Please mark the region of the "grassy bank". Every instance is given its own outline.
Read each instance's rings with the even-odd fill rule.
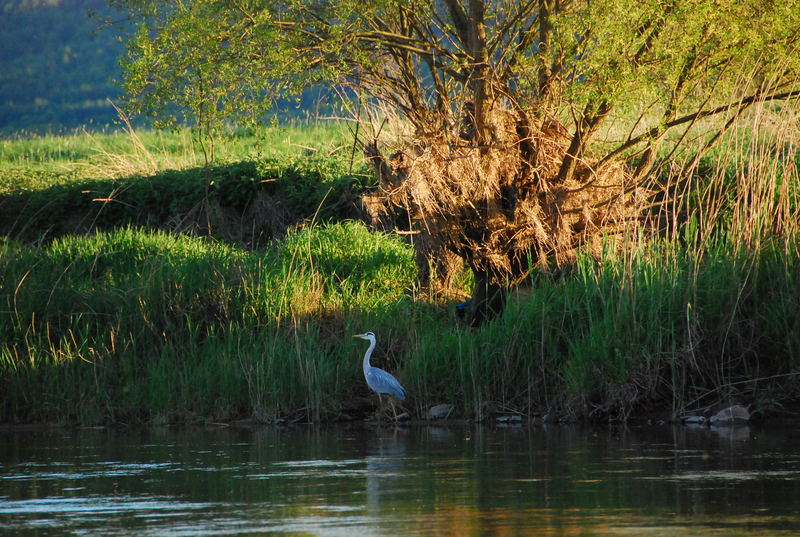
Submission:
[[[354,206],[346,195],[361,188],[369,181],[362,162],[354,162],[350,132],[343,125],[276,128],[263,133],[232,133],[218,149],[221,158],[208,165],[202,165],[202,153],[187,130],[169,135],[155,132],[103,135],[82,134],[70,137],[50,137],[0,141],[0,229],[9,237],[30,242],[130,225],[181,232],[199,232],[230,241],[264,243],[281,234],[290,224],[315,217],[316,221],[352,217]]]
[[[684,223],[655,238],[635,235],[625,254],[610,246],[600,262],[583,255],[570,271],[538,271],[515,292],[504,315],[476,330],[459,326],[451,306],[418,293],[412,247],[399,237],[378,234],[345,217],[348,197],[363,187],[363,178],[351,169],[345,133],[319,134],[316,149],[253,139],[251,146],[230,146],[240,157],[208,169],[185,162],[182,171],[164,171],[166,160],[151,171],[119,175],[94,167],[102,154],[55,156],[55,149],[32,164],[30,141],[4,142],[0,189],[1,215],[0,264],[0,422],[60,421],[85,423],[214,421],[250,417],[268,421],[280,417],[311,419],[360,417],[373,401],[361,378],[360,363],[365,344],[348,336],[370,329],[379,336],[373,363],[396,373],[411,395],[406,408],[420,417],[431,404],[451,401],[464,417],[486,417],[498,411],[615,418],[645,413],[668,417],[719,403],[738,402],[768,411],[798,395],[796,375],[800,370],[800,259],[797,246],[797,162],[792,144],[782,143],[765,156],[758,136],[731,139],[680,185],[692,191],[685,206],[668,208]],[[281,206],[283,233],[267,232],[257,241],[245,233],[226,232],[222,216],[210,229],[176,226],[176,216],[208,222],[216,214],[236,215],[250,223],[254,214],[275,214]],[[208,172],[218,178],[219,191],[203,191]],[[271,200],[254,210],[252,199]],[[251,148],[270,145],[271,155]]]
[[[4,419],[39,421],[66,418],[81,421],[180,420],[196,417],[230,418],[253,412],[265,419],[305,407],[316,416],[358,389],[358,345],[343,336],[364,325],[383,326],[382,313],[391,310],[410,320],[411,303],[404,292],[412,283],[412,255],[407,245],[368,232],[363,226],[350,223],[299,231],[258,254],[200,238],[126,228],[87,237],[70,236],[38,247],[7,243],[2,246],[2,282],[16,282],[13,289],[2,289],[11,299],[12,310],[3,316],[1,352],[4,376]]]

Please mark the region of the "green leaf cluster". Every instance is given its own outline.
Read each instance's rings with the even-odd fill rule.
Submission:
[[[318,75],[314,72],[303,73],[274,18],[273,10],[262,7],[250,11],[244,2],[222,2],[202,0],[165,5],[158,2],[124,2],[134,14],[143,17],[135,35],[127,44],[127,53],[122,62],[126,75],[124,82],[125,89],[131,98],[128,104],[132,110],[148,113],[154,117],[158,127],[173,127],[179,124],[189,124],[211,138],[224,124],[251,125],[259,121],[279,97],[287,97],[316,82]]]

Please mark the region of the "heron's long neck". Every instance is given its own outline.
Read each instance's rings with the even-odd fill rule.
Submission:
[[[363,363],[363,368],[365,376],[367,375],[370,367],[370,358],[376,343],[374,340],[372,340],[364,356]]]

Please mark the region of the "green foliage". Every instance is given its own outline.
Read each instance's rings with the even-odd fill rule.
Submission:
[[[357,192],[362,190],[371,179],[359,165],[358,175],[350,174],[346,162],[328,157],[314,157],[285,165],[280,159],[269,159],[259,163],[259,173],[266,181],[275,181],[277,190],[292,214],[315,215],[318,219],[325,220],[345,214],[345,208],[341,198],[347,192]]]
[[[136,104],[135,108],[153,114],[157,127],[172,127],[179,123],[193,125],[204,137],[213,138],[227,120],[242,125],[255,125],[279,98],[286,98],[317,81],[318,77],[311,70],[298,75],[293,83],[281,77],[289,65],[297,67],[297,59],[279,26],[273,24],[273,16],[268,10],[260,9],[251,13],[247,8],[223,2],[203,1],[164,5],[156,3],[130,2],[131,9],[143,8],[146,15],[136,34],[128,43],[127,57],[122,62],[125,73],[125,88]]]
[[[166,171],[152,177],[144,178],[136,177],[123,180],[97,179],[83,179],[53,184],[44,189],[26,190],[16,190],[0,199],[4,210],[0,220],[0,227],[7,234],[30,239],[47,235],[59,236],[67,233],[91,229],[102,229],[127,223],[158,226],[165,225],[170,216],[184,214],[200,203],[204,198],[205,172],[213,173],[229,181],[234,176],[243,181],[249,181],[248,177],[256,167],[251,163],[229,167],[223,166],[208,170],[200,169],[180,171]]]
[[[562,58],[564,50],[576,53],[563,68],[571,77],[570,96],[575,99],[600,98],[615,101],[622,101],[662,94],[666,103],[671,92],[679,91],[674,105],[682,107],[698,98],[729,98],[730,84],[741,90],[756,69],[762,82],[776,77],[795,82],[799,67],[793,51],[797,43],[794,33],[800,22],[796,7],[791,2],[767,4],[757,1],[734,2],[684,1],[666,3],[658,1],[615,1],[576,2],[569,8],[556,12],[549,56]]]

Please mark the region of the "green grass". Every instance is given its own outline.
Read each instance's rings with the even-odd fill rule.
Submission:
[[[128,161],[130,169],[139,169],[154,164],[158,169],[194,167],[204,163],[202,150],[189,129],[170,132],[144,130],[104,134],[81,131],[65,136],[47,135],[18,138],[0,139],[0,170],[19,169],[44,170],[54,172],[77,169],[90,174],[100,171],[119,172],[121,167],[112,163]],[[217,158],[222,161],[264,158],[291,158],[320,152],[326,154],[341,152],[349,157],[354,137],[345,123],[326,123],[271,127],[258,131],[244,130],[227,133],[217,144]]]
[[[378,316],[411,308],[408,292],[413,286],[413,255],[408,246],[392,238],[370,233],[360,224],[346,223],[298,230],[282,242],[261,252],[249,252],[211,240],[129,228],[87,236],[69,236],[39,247],[6,241],[0,248],[0,293],[11,300],[0,324],[0,349],[6,396],[0,421],[74,418],[83,421],[101,417],[117,421],[194,416],[225,418],[253,410],[268,416],[302,407],[317,415],[346,390],[357,388],[358,347],[345,336],[357,329],[349,324],[379,325]],[[25,400],[25,411],[16,406]]]
[[[268,241],[292,223],[314,217],[317,222],[352,215],[354,207],[347,193],[360,189],[371,180],[361,162],[351,163],[352,151],[344,149],[349,133],[342,125],[333,125],[270,129],[261,136],[244,133],[230,136],[221,147],[221,153],[242,155],[237,159],[221,159],[208,166],[198,166],[185,145],[189,132],[174,133],[170,136],[157,133],[99,136],[86,134],[68,138],[47,137],[35,140],[0,141],[0,230],[11,237],[30,241],[126,225],[144,226],[157,229],[210,232],[225,240],[238,240],[253,243]],[[304,141],[311,146],[297,147],[290,140]]]
[[[662,417],[679,414],[702,404],[712,404],[730,397],[753,397],[747,390],[768,385],[770,378],[800,368],[800,328],[792,312],[800,309],[800,260],[795,252],[786,252],[777,245],[767,248],[756,260],[744,251],[732,260],[725,250],[717,250],[701,260],[671,245],[661,243],[639,251],[633,264],[627,270],[616,258],[605,264],[583,257],[571,275],[532,287],[513,300],[503,316],[478,331],[449,330],[442,336],[439,327],[407,335],[414,343],[403,370],[409,380],[409,391],[420,395],[426,403],[440,400],[459,401],[465,415],[485,415],[489,412],[562,409],[575,415],[626,418],[633,412],[649,411]]]
[[[641,251],[631,270],[612,260],[605,264],[583,257],[574,273],[519,293],[502,317],[476,331],[457,327],[449,311],[415,298],[413,251],[398,239],[369,232],[359,223],[342,223],[299,230],[262,252],[247,251],[206,239],[127,228],[88,237],[66,237],[38,247],[6,242],[0,252],[0,291],[8,300],[2,319],[0,354],[5,396],[0,421],[159,422],[221,420],[254,415],[267,420],[299,411],[313,419],[338,415],[354,400],[367,395],[359,372],[363,345],[348,336],[369,329],[380,335],[376,364],[396,372],[412,396],[409,406],[420,415],[430,405],[447,400],[459,403],[461,415],[482,416],[498,411],[563,411],[583,415],[627,417],[633,411],[649,409],[665,414],[680,413],[694,398],[705,404],[770,382],[762,380],[800,368],[800,330],[794,313],[800,310],[800,264],[796,254],[772,246],[755,259],[744,251],[732,262],[724,248],[698,259],[667,244]]]
[[[451,401],[463,417],[487,417],[498,411],[620,418],[646,413],[667,417],[718,403],[739,402],[767,412],[799,394],[795,383],[800,367],[800,273],[796,153],[782,150],[788,158],[768,160],[756,136],[727,143],[694,172],[689,205],[672,209],[683,225],[659,237],[634,236],[624,255],[610,246],[600,260],[581,255],[573,268],[552,274],[537,273],[514,293],[503,315],[475,330],[458,325],[452,307],[435,301],[416,289],[414,251],[401,237],[378,234],[347,218],[346,203],[369,179],[351,171],[346,129],[276,129],[260,136],[242,134],[227,141],[231,157],[206,168],[187,161],[181,135],[140,134],[145,153],[164,155],[152,173],[115,174],[120,167],[98,167],[102,155],[139,155],[115,136],[93,138],[103,151],[88,152],[88,138],[1,142],[0,185],[0,422],[158,423],[296,417],[317,420],[357,415],[374,402],[361,377],[360,361],[366,346],[350,335],[372,329],[379,337],[372,363],[397,374],[411,396],[405,407],[420,417],[430,405]],[[234,215],[249,224],[279,205],[289,216],[280,231],[258,241],[218,219],[209,230],[179,228],[174,221],[206,206],[204,215]],[[287,144],[285,140],[319,148],[315,151]],[[273,203],[253,209],[254,198]]]

